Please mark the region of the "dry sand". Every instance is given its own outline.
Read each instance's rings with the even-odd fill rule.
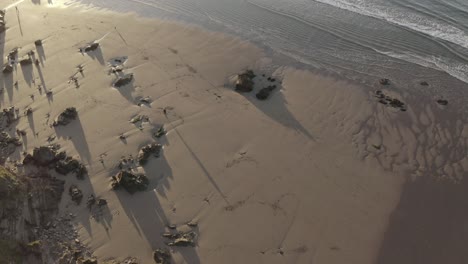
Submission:
[[[9,161],[21,160],[21,153],[46,144],[49,136],[58,136],[53,142],[82,161],[88,168],[89,177],[82,181],[67,175],[66,191],[71,183],[78,184],[86,197],[91,194],[107,199],[108,207],[99,217],[92,217],[85,205],[76,206],[65,192],[62,201],[62,213],[72,212],[78,215],[74,224],[81,239],[99,260],[135,257],[142,263],[153,263],[152,251],[165,246],[162,236],[170,223],[182,230],[188,222],[198,222],[196,247],[172,247],[173,263],[186,263],[462,263],[466,261],[468,187],[463,177],[467,175],[468,118],[457,112],[456,107],[438,105],[433,98],[422,98],[399,91],[397,87],[384,87],[384,92],[405,102],[408,109],[404,112],[378,103],[372,90],[382,89],[376,80],[375,88],[358,86],[335,78],[288,67],[274,68],[262,50],[247,42],[225,35],[171,22],[141,19],[134,16],[72,7],[63,8],[43,3],[38,5],[25,1],[18,5],[21,27],[14,6],[6,11],[7,31],[2,36],[0,54],[3,59],[12,48],[19,47],[20,57],[33,49],[40,65],[17,67],[11,76],[2,76],[2,108],[15,105],[22,112],[30,106],[34,111],[31,118],[21,118],[16,128],[27,131],[22,146]],[[135,155],[142,146],[153,141],[163,143],[164,149],[160,158],[152,158],[143,169],[150,180],[149,190],[131,195],[124,191],[111,189],[109,178],[117,173],[117,164],[122,156]],[[279,87],[267,101],[257,101],[255,93],[239,94],[232,89],[236,74],[249,68],[256,72],[256,90],[269,82],[260,75],[275,76]],[[134,74],[133,83],[121,88],[111,87],[116,75],[109,72],[108,60],[118,56],[129,56],[123,71]],[[79,118],[67,126],[54,128],[50,126],[54,118],[68,106],[77,107]],[[139,128],[128,121],[138,114],[148,115],[150,121]],[[82,54],[77,49],[96,39],[101,46],[95,51]],[[152,134],[163,124],[168,134],[156,140]],[[152,97],[152,104],[138,106],[138,97]],[[36,39],[43,39],[42,49],[33,46]],[[68,79],[76,76],[79,87]],[[77,65],[83,65],[83,75],[77,71]],[[53,92],[53,96],[47,97],[44,90]],[[125,140],[118,139],[123,132]]]

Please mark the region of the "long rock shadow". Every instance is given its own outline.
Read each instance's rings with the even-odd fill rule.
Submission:
[[[257,109],[261,111],[270,118],[285,127],[289,128],[298,132],[305,136],[311,140],[315,140],[314,136],[301,124],[287,108],[287,102],[284,96],[280,91],[281,87],[278,87],[273,91],[268,99],[264,101],[259,101],[255,96],[259,89],[256,89],[250,93],[244,95]]]
[[[24,79],[28,85],[29,86],[31,86],[34,76],[33,78],[33,66],[31,65],[21,65],[21,69],[23,76]]]
[[[34,137],[36,134],[36,133],[34,121],[34,112],[33,112],[27,115],[27,117],[28,123],[30,128],[33,133]]]
[[[38,55],[41,66],[43,66],[44,62],[46,59],[45,52],[43,46],[45,44],[43,44],[39,46],[36,46],[36,50]]]
[[[122,96],[132,104],[135,104],[135,99],[132,94],[135,90],[134,83],[134,78],[133,78],[130,83],[127,84],[123,86],[117,87],[112,86],[112,88],[117,90]],[[119,76],[121,75],[116,75],[116,80]]]
[[[14,93],[13,89],[14,83],[14,74],[13,72],[8,74],[3,74],[2,79],[4,89],[7,91],[8,97],[9,102],[12,102],[13,98],[13,93]]]
[[[101,65],[105,65],[105,62],[102,50],[100,46],[95,50],[84,53],[86,54],[94,60],[97,60]]]
[[[121,189],[116,191],[119,201],[127,216],[133,224],[133,226],[138,233],[148,241],[153,249],[169,247],[164,243],[165,239],[161,235],[169,230],[167,226],[172,224],[179,225],[184,223],[172,223],[163,208],[159,197],[165,197],[165,192],[170,189],[170,179],[173,177],[172,170],[163,154],[158,158],[151,158],[144,167],[146,174],[150,181],[147,191],[136,193],[132,195]],[[185,248],[175,247],[170,248],[180,254],[186,259],[190,259],[189,263],[199,264],[200,260],[194,248],[190,247]],[[187,219],[188,223],[191,219]]]
[[[465,247],[468,240],[468,230],[467,226],[468,220],[468,187],[467,172],[464,178],[459,182],[438,179],[431,177],[420,177],[415,180],[409,180],[405,183],[399,204],[391,215],[389,223],[376,263],[381,264],[416,264],[465,263],[468,258],[468,252]]]
[[[91,156],[85,134],[79,117],[77,118],[69,124],[65,126],[58,126],[54,127],[56,133],[59,138],[63,138],[67,139],[69,138],[72,142],[82,161],[84,161],[90,165],[91,163]]]

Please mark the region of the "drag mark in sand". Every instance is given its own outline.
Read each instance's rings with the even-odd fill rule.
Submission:
[[[200,160],[187,143],[179,132],[176,127],[171,124],[173,123],[168,122],[172,127],[175,132],[178,136],[181,141],[189,152],[193,158],[202,170],[215,189],[217,190],[220,195],[227,204],[230,205],[229,201],[228,201],[226,196],[222,191],[213,178],[209,172]],[[164,108],[163,112],[164,112],[165,117],[167,118],[167,108]]]
[[[20,31],[21,35],[22,37],[23,35],[23,33],[21,23],[20,17],[19,10],[17,6],[15,6],[17,17]]]

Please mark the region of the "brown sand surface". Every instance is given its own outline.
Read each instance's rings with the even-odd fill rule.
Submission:
[[[364,87],[321,74],[285,67],[273,68],[264,52],[250,43],[232,37],[173,22],[142,19],[131,15],[84,9],[74,6],[64,8],[44,3],[37,5],[25,1],[18,4],[20,24],[13,6],[6,13],[7,31],[2,35],[0,53],[4,63],[6,54],[18,46],[20,58],[33,49],[38,65],[17,66],[12,74],[1,76],[2,93],[0,99],[2,109],[12,105],[23,111],[31,106],[33,115],[20,119],[15,128],[27,131],[22,147],[8,161],[22,160],[22,153],[47,143],[49,137],[54,136],[63,149],[86,165],[90,175],[83,181],[66,175],[66,187],[77,183],[86,197],[91,194],[107,199],[107,208],[98,216],[91,214],[84,204],[78,206],[64,193],[60,212],[77,214],[74,224],[83,243],[91,249],[99,260],[135,257],[142,263],[153,263],[152,250],[167,247],[162,235],[172,223],[181,231],[191,229],[197,234],[195,247],[171,247],[173,263],[357,263],[466,263],[468,254],[464,248],[468,239],[467,223],[468,117],[458,112],[456,107],[438,105],[433,98],[422,98],[394,87],[375,86]],[[136,156],[141,147],[153,141],[163,145],[162,154],[137,169],[146,173],[150,181],[148,190],[131,195],[123,190],[111,190],[110,180],[118,171],[117,165],[121,157]],[[110,71],[109,60],[122,56],[128,57],[122,71],[135,77],[129,84],[119,88],[111,86],[117,77]],[[237,73],[252,68],[256,74],[254,92],[241,94],[233,90]],[[66,126],[51,127],[54,118],[70,105],[77,108],[78,118]],[[407,112],[380,104],[374,93],[377,89],[404,102]],[[271,82],[265,79],[274,76],[277,88],[266,101],[258,101],[254,93]],[[80,53],[78,49],[93,41],[100,43],[96,51]],[[138,126],[129,121],[137,115],[146,115],[150,120]],[[157,139],[153,134],[162,124],[168,133]],[[138,105],[139,98],[150,97],[152,103]],[[43,47],[35,47],[34,42],[43,39]],[[191,228],[185,225],[195,221],[198,226]]]

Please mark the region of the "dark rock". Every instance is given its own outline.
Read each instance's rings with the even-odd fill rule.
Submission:
[[[180,234],[180,236],[172,240],[172,241],[166,244],[169,246],[180,246],[182,247],[193,246],[191,247],[195,246],[195,240],[197,236],[195,232],[190,232],[186,233]]]
[[[151,98],[147,96],[147,97],[140,98],[138,101],[138,105],[140,106],[145,104],[146,105],[150,105],[152,103],[152,99]]]
[[[88,258],[83,260],[80,262],[83,264],[98,264],[98,262],[96,258]]]
[[[103,206],[107,205],[107,200],[100,198],[102,199],[98,199],[98,203],[97,201],[98,206]]]
[[[442,99],[438,99],[436,102],[440,105],[446,106],[447,104],[448,106],[448,100]]]
[[[70,157],[66,157],[63,159],[61,159],[57,161],[55,167],[55,171],[60,174],[65,175],[72,172],[76,174],[77,178],[82,179],[87,175],[87,170],[86,168],[82,163],[77,160]]]
[[[31,162],[38,166],[48,166],[53,163],[57,161],[61,157],[57,152],[54,146],[43,146],[35,148],[34,147],[33,153],[32,155],[28,154],[23,160],[23,164],[27,164]]]
[[[132,82],[133,78],[133,74],[128,74],[121,76],[117,78],[113,85],[115,87],[121,87],[126,85]]]
[[[389,85],[390,84],[390,80],[389,79],[383,78],[384,79],[380,79],[379,82],[381,85]]]
[[[165,135],[166,133],[166,132],[163,126],[161,126],[154,134],[155,137],[158,138],[159,138]]]
[[[9,125],[15,121],[17,120],[16,111],[14,107],[13,106],[8,108],[3,109],[3,113],[1,113],[2,117],[6,117],[7,125]]]
[[[395,98],[394,98],[390,101],[389,105],[395,108],[400,108],[404,106],[404,103],[399,100]]]
[[[40,40],[37,40],[34,42],[35,46],[42,46],[42,40],[38,39]]]
[[[92,193],[88,198],[87,203],[88,208],[90,208],[94,205],[96,204],[96,199]]]
[[[27,116],[32,114],[33,113],[33,109],[29,107],[30,108],[28,108],[24,111],[24,115]]]
[[[68,107],[70,108],[66,108],[56,119],[53,124],[53,126],[66,125],[70,123],[71,121],[76,119],[78,115],[76,108],[72,107]]]
[[[21,146],[21,142],[19,138],[17,137],[11,137],[7,132],[3,131],[1,132],[0,133],[0,147],[5,147],[10,144],[14,145],[15,146]]]
[[[259,100],[266,100],[274,89],[277,87],[275,86],[269,86],[265,88],[263,88],[256,94],[256,98]]]
[[[99,48],[99,43],[95,42],[94,42],[90,44],[89,44],[84,47],[80,48],[80,52],[87,52],[94,51]]]
[[[131,172],[125,171],[120,171],[117,175],[113,177],[112,187],[115,189],[121,187],[125,189],[127,191],[132,194],[138,191],[144,191],[148,187],[149,181],[147,177],[145,175],[141,174],[135,174]]]
[[[13,60],[15,60],[18,53],[18,48],[15,48],[13,49],[9,52],[7,56],[7,60],[15,61]]]
[[[152,143],[145,146],[141,149],[138,155],[138,160],[140,165],[145,165],[147,162],[150,156],[152,155],[156,157],[159,157],[162,149],[162,145],[156,143]]]
[[[80,204],[83,197],[82,191],[75,185],[74,184],[69,187],[69,194],[71,197],[72,201],[73,201],[78,204]]]
[[[165,249],[156,249],[153,253],[153,258],[156,264],[170,264],[171,256],[169,250]]]
[[[14,68],[13,67],[13,66],[9,64],[5,64],[7,65],[4,65],[2,72],[5,74],[7,74],[12,73]]]
[[[21,66],[26,66],[32,64],[33,62],[31,58],[32,57],[27,56],[29,57],[22,58],[19,62]]]
[[[252,91],[254,87],[254,83],[253,80],[255,77],[255,75],[253,71],[251,70],[246,70],[245,72],[238,75],[235,87],[235,90],[239,92],[250,92]]]
[[[429,83],[425,81],[421,81],[423,82],[420,82],[420,85],[424,86],[428,86],[429,84]]]

